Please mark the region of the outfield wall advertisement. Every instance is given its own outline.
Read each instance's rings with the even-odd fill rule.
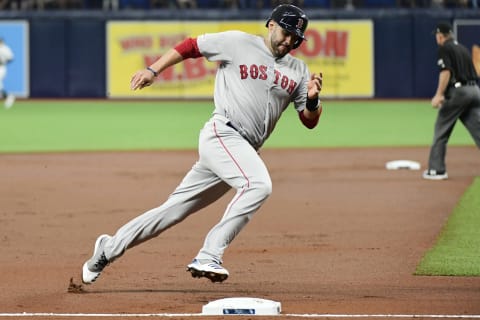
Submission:
[[[130,78],[135,71],[150,65],[170,48],[186,37],[195,37],[201,34],[231,30],[240,30],[254,34],[263,35],[267,32],[262,22],[243,21],[225,22],[200,22],[196,21],[184,22],[148,22],[110,21],[107,25],[107,96],[114,98],[136,97],[155,98],[209,98],[213,96],[213,85],[217,65],[204,59],[189,59],[164,71],[150,88],[133,93],[129,87]],[[324,78],[323,97],[374,97],[374,53],[373,22],[369,20],[333,20],[331,21],[311,21],[306,32],[307,39],[293,54],[306,62],[311,72],[323,72]]]
[[[7,73],[3,83],[6,91],[13,94],[18,97],[29,97],[29,62],[28,58],[29,52],[29,25],[27,21],[21,20],[11,20],[9,21],[0,21],[0,36],[11,49],[14,55],[14,59],[9,63],[7,65]]]

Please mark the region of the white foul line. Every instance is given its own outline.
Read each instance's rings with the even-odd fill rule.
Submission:
[[[289,317],[312,318],[409,318],[407,319],[416,318],[439,318],[462,319],[480,319],[480,315],[464,315],[420,314],[341,314],[279,314],[272,317]],[[83,313],[29,313],[26,312],[22,313],[0,313],[0,317],[191,317],[206,316],[201,313],[183,313],[179,314],[171,313],[131,314],[126,314],[90,313],[91,314]]]
[[[112,314],[104,313],[100,314],[96,313],[91,313],[87,314],[81,313],[29,313],[23,312],[25,313],[0,313],[0,317],[188,317],[201,316],[201,313],[197,313],[189,314],[190,313],[178,314],[161,313],[155,314]]]
[[[369,314],[356,314],[358,315],[352,314],[284,314],[283,316],[295,317],[316,318],[456,318],[471,319],[476,318],[480,319],[480,315],[445,315],[423,314],[373,314],[367,315]]]

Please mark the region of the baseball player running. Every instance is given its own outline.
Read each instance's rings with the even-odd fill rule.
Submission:
[[[7,65],[14,59],[14,55],[10,47],[5,43],[4,39],[0,37],[0,93],[3,99],[5,99],[4,106],[7,109],[11,108],[15,101],[15,97],[13,94],[9,94],[4,88],[4,80],[7,74]]]
[[[434,130],[434,135],[429,157],[429,167],[423,174],[423,179],[434,180],[444,180],[448,178],[445,162],[447,144],[456,122],[460,120],[470,133],[476,144],[480,149],[480,89],[477,84],[477,74],[470,54],[467,48],[456,41],[450,23],[440,22],[435,29],[435,35],[438,46],[438,59],[437,63],[440,71],[437,89],[431,103],[434,108],[439,108]]]
[[[219,62],[214,91],[214,112],[202,129],[199,138],[199,159],[174,191],[163,204],[144,213],[122,226],[113,236],[101,234],[95,242],[93,256],[83,264],[82,281],[86,284],[94,283],[104,268],[131,248],[160,234],[199,210],[214,202],[233,187],[237,192],[228,205],[220,221],[209,231],[199,252],[187,268],[193,277],[204,277],[214,282],[222,282],[228,278],[229,272],[222,265],[222,258],[226,249],[272,192],[272,182],[265,164],[259,156],[258,151],[272,132],[283,111],[292,101],[302,123],[308,128],[313,128],[317,125],[322,109],[319,96],[322,86],[322,73],[310,75],[305,63],[288,53],[299,46],[305,38],[304,34],[309,20],[301,8],[291,5],[280,5],[274,9],[267,21],[268,34],[265,38],[236,31],[231,31],[201,35],[197,38],[187,38],[170,50],[145,70],[137,71],[131,79],[131,90],[142,89],[152,84],[155,77],[167,68],[185,59],[204,57],[210,61]]]

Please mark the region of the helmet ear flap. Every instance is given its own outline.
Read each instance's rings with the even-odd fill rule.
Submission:
[[[272,22],[272,18],[270,17],[271,18],[267,19],[265,26],[266,27],[268,28],[268,26],[270,22],[271,20]]]
[[[293,46],[293,49],[296,49],[300,46],[304,39],[300,38],[296,40]]]

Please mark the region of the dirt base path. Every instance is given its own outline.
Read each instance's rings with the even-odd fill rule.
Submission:
[[[400,148],[289,150],[263,150],[262,156],[270,170],[273,183],[273,194],[229,248],[223,259],[232,276],[223,284],[214,284],[202,279],[193,279],[184,269],[200,247],[207,232],[220,218],[232,193],[154,239],[130,250],[106,269],[96,284],[82,287],[83,294],[67,293],[70,279],[79,285],[81,265],[90,257],[96,237],[103,233],[113,233],[128,220],[164,201],[196,159],[196,152],[76,153],[66,154],[0,155],[0,313],[200,313],[203,305],[217,299],[231,297],[258,297],[282,302],[282,314],[480,314],[480,277],[421,277],[412,275],[424,252],[433,245],[443,225],[462,194],[480,172],[480,152],[474,147],[450,147],[447,160],[451,179],[439,182],[421,180],[421,171],[387,171],[384,166],[388,160],[407,159],[419,161],[424,169],[428,152],[428,148]]]

